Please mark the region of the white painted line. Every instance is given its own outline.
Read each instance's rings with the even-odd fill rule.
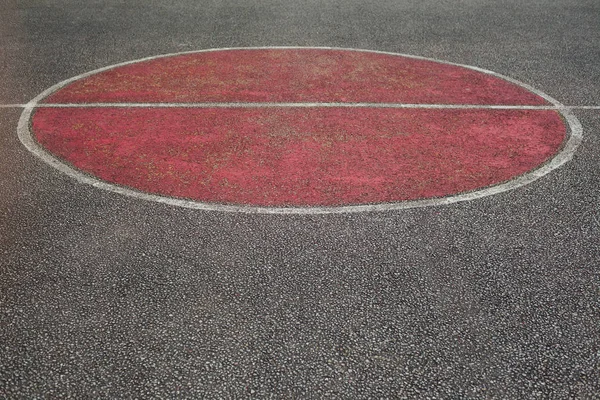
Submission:
[[[600,106],[570,106],[566,108],[568,108],[574,110],[600,110]]]
[[[487,109],[512,110],[600,110],[600,106],[568,106],[544,105],[540,106],[526,105],[480,104],[429,104],[407,103],[345,103],[341,102],[319,103],[305,103],[239,102],[169,103],[136,103],[121,102],[117,103],[37,103],[34,108],[388,108],[411,109]],[[26,108],[28,104],[0,104],[0,108]]]
[[[23,108],[27,105],[23,104],[0,104],[0,108]]]
[[[203,210],[251,213],[286,214],[317,214],[396,210],[420,207],[437,206],[472,200],[509,191],[531,183],[571,160],[583,137],[583,130],[581,124],[571,111],[575,109],[600,109],[596,106],[566,107],[556,100],[531,86],[506,76],[481,68],[410,55],[380,51],[326,47],[250,47],[248,48],[228,48],[181,52],[149,57],[113,65],[87,72],[61,82],[45,90],[25,105],[18,124],[18,136],[25,147],[38,157],[50,165],[80,182],[102,189],[144,200],[157,202],[170,205]],[[72,82],[105,71],[130,64],[167,57],[205,52],[261,49],[289,49],[298,50],[311,49],[338,50],[376,53],[423,60],[449,65],[453,65],[473,70],[511,82],[540,96],[552,105],[540,109],[556,110],[563,116],[570,130],[560,152],[548,162],[536,169],[504,183],[471,192],[439,198],[378,204],[332,207],[263,207],[206,203],[151,194],[112,184],[86,174],[57,159],[36,142],[30,130],[30,119],[35,108],[43,106],[40,102],[47,97]],[[347,104],[345,103],[323,103],[327,104]],[[309,104],[324,104],[322,103],[305,103]]]
[[[194,103],[130,103],[124,102],[122,103],[39,103],[34,106],[37,108],[388,108],[411,109],[487,109],[510,110],[551,110],[574,109],[578,107],[571,107],[551,105],[544,106],[522,105],[502,105],[474,104],[416,104],[394,103],[345,103],[341,102],[321,103],[304,103],[284,102],[280,103],[264,102],[216,102]]]

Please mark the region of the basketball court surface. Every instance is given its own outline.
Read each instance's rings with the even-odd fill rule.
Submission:
[[[179,3],[98,1],[3,2],[0,18],[0,78],[0,398],[597,398],[600,388],[600,188],[600,6],[592,1],[454,2],[254,1],[243,2]]]

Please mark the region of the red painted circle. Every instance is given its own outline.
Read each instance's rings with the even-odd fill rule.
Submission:
[[[538,109],[442,109],[365,107],[235,107],[227,103],[368,103],[506,105],[523,106],[548,105],[543,98],[515,84],[472,69],[408,57],[369,52],[315,49],[251,49],[202,52],[161,58],[124,65],[74,81],[46,98],[43,103],[73,104],[67,107],[40,107],[32,118],[33,137],[53,154],[77,168],[103,180],[147,192],[205,202],[273,206],[329,206],[392,202],[447,196],[499,184],[538,167],[558,152],[566,135],[566,127],[557,111]],[[221,103],[216,107],[121,107],[129,103],[209,103]],[[119,103],[120,107],[89,107],[89,103]]]

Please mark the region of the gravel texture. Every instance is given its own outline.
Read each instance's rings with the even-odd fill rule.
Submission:
[[[138,200],[80,184],[34,157],[20,143],[15,132],[22,108],[7,105],[25,103],[56,82],[106,65],[158,54],[217,47],[282,45],[351,47],[412,54],[482,67],[528,83],[569,106],[600,106],[600,5],[596,0],[467,1],[283,1],[106,1],[0,1],[0,266],[0,398],[349,398],[600,399],[600,110],[574,110],[584,128],[584,140],[572,161],[534,183],[506,193],[452,205],[416,209],[348,214],[293,216],[198,211]]]

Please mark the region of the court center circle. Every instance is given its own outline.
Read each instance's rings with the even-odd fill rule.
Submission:
[[[24,144],[37,155],[76,178],[96,186],[145,199],[194,208],[257,212],[335,212],[403,208],[467,200],[509,190],[537,179],[568,160],[582,137],[579,122],[554,99],[528,86],[489,71],[412,56],[361,50],[324,48],[245,48],[212,50],[153,57],[96,70],[57,84],[30,102],[20,121],[19,135]]]

